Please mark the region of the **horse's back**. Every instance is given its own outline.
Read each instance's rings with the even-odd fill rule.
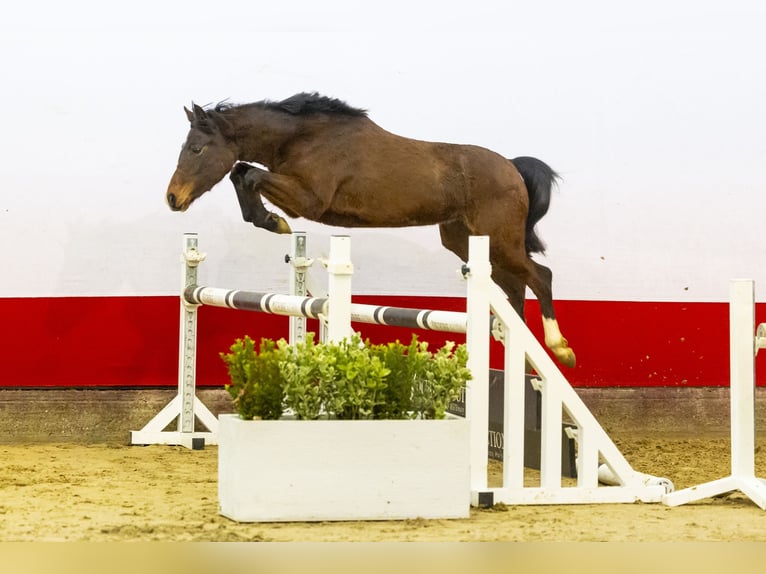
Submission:
[[[310,182],[316,193],[328,195],[330,208],[319,221],[327,224],[352,226],[402,226],[438,224],[455,219],[468,219],[469,212],[489,214],[509,208],[517,211],[526,209],[526,192],[522,178],[511,162],[499,154],[481,146],[427,141],[401,136],[384,129],[365,116],[323,122],[310,133],[305,133],[280,167],[280,172],[296,175]]]

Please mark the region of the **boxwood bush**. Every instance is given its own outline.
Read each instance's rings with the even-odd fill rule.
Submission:
[[[434,353],[429,350],[427,342],[420,342],[414,334],[408,346],[401,343],[373,344],[356,334],[337,343],[315,343],[313,332],[309,333],[304,342],[291,346],[284,340],[261,339],[257,351],[254,341],[248,336],[236,340],[228,353],[220,353],[228,370],[230,382],[226,387],[243,419],[279,419],[287,412],[299,419],[377,419],[444,418],[449,403],[458,398],[471,376],[467,366],[467,346],[448,342]]]

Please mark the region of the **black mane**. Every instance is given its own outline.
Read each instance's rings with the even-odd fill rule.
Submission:
[[[316,92],[311,93],[303,92],[294,95],[281,101],[272,101],[266,100],[252,104],[276,111],[285,112],[292,115],[308,115],[320,113],[334,114],[355,117],[362,117],[367,116],[367,110],[353,107],[338,99],[321,95]],[[223,112],[236,106],[232,104],[221,102],[215,108],[215,112]]]
[[[324,113],[351,116],[367,116],[367,110],[352,107],[339,99],[323,96],[316,92],[310,93],[304,92],[299,93],[279,102],[265,102],[264,105],[269,108],[286,112],[292,115],[307,115],[317,113]]]
[[[302,92],[280,101],[273,101],[267,100],[245,105],[256,106],[293,115],[300,116],[322,113],[348,116],[353,117],[367,117],[367,110],[350,106],[341,100],[324,96],[316,92]],[[224,102],[218,103],[213,109],[207,108],[207,112],[224,113],[235,108],[240,108],[245,106]]]

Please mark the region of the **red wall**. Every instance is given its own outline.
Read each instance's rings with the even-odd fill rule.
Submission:
[[[0,298],[0,387],[76,386],[170,386],[177,385],[178,328],[178,297],[159,297],[5,298]],[[728,384],[728,305],[724,303],[658,303],[558,301],[557,308],[561,329],[577,353],[578,366],[565,372],[574,386],[703,386]],[[235,338],[247,334],[257,339],[262,336],[287,337],[287,317],[202,307],[199,314],[198,385],[223,385],[227,375],[217,353],[227,350]],[[464,311],[462,298],[371,297],[355,297],[355,302]],[[377,343],[397,339],[409,342],[410,329],[354,324],[364,335]],[[419,337],[437,347],[447,340],[464,341],[463,335],[418,331]],[[529,325],[539,338],[542,334],[537,302],[533,300],[526,305]],[[760,368],[759,385],[766,385],[765,353],[758,360]],[[501,368],[500,344],[494,344],[492,367]],[[757,306],[757,320],[766,322],[766,303]]]

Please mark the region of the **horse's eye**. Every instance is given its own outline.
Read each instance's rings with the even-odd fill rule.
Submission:
[[[203,152],[203,147],[194,145],[192,146],[190,146],[190,151],[195,154],[198,155]]]

